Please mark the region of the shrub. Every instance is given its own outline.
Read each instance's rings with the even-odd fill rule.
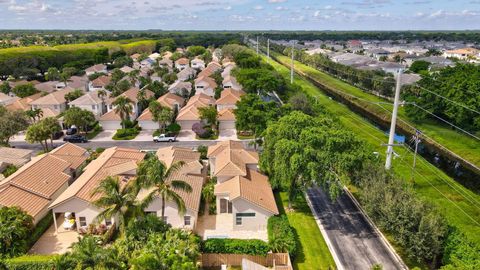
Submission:
[[[201,153],[200,159],[207,159],[207,157],[208,147],[204,145],[201,145],[197,147],[197,151]]]
[[[196,134],[199,137],[203,139],[209,138],[213,135],[213,131],[210,126],[206,126],[202,123],[195,123],[192,127],[192,129]]]
[[[0,258],[8,258],[24,254],[28,249],[28,242],[34,227],[33,218],[24,211],[17,207],[0,207]]]
[[[55,268],[55,260],[59,255],[26,255],[24,256],[18,257],[6,260],[5,263],[7,269],[12,270],[50,270]]]
[[[128,128],[126,129],[121,129],[117,130],[117,131],[113,137],[114,140],[131,140],[135,138],[139,133],[140,132],[138,128]]]
[[[2,173],[5,176],[3,177],[7,177],[9,176],[18,170],[18,169],[15,165],[11,165],[11,164],[7,166]]]
[[[178,134],[180,132],[181,128],[181,126],[180,125],[176,123],[173,123],[169,125],[166,128],[167,132],[169,133]]]
[[[36,225],[31,235],[29,236],[28,245],[31,248],[37,241],[47,230],[53,223],[53,216],[51,212],[48,212],[46,216],[39,221]]]
[[[266,256],[270,249],[269,245],[265,242],[261,240],[255,239],[209,239],[202,242],[201,249],[203,253],[217,253],[238,254],[257,255]]]
[[[296,235],[294,229],[290,225],[287,216],[284,215],[280,216],[273,216],[268,219],[268,226],[267,224],[269,244],[271,248],[274,252],[288,252],[291,256],[295,256],[297,249],[297,240]]]

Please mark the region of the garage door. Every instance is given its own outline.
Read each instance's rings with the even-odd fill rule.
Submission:
[[[102,126],[103,130],[114,130],[121,129],[121,125],[120,121],[100,121],[100,125]]]
[[[199,122],[197,121],[177,121],[177,123],[181,126],[181,130],[186,130],[191,131],[192,129],[193,124]]]
[[[159,129],[159,124],[157,122],[151,121],[138,121],[139,124],[143,131],[144,130],[155,130]]]
[[[219,126],[219,127],[221,130],[230,129],[235,129],[235,121],[220,121]]]

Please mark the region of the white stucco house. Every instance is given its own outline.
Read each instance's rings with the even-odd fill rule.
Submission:
[[[175,68],[179,70],[180,71],[184,69],[189,66],[189,62],[188,58],[182,57],[184,58],[177,59],[175,62]]]
[[[85,70],[86,75],[89,76],[96,73],[102,73],[106,74],[108,73],[107,68],[107,66],[103,64],[98,64],[93,66],[92,66],[86,69]]]
[[[209,77],[198,77],[195,81],[195,93],[200,93],[213,97],[215,94],[215,90],[217,86],[217,84],[213,78]]]
[[[201,107],[214,106],[216,100],[209,96],[201,93],[197,94],[190,98],[186,105],[180,110],[177,116],[176,121],[181,127],[182,130],[192,130],[193,124],[200,122],[200,117],[198,109]]]
[[[111,93],[108,91],[106,91],[106,96],[102,97],[103,96],[99,96],[98,91],[94,91],[96,92],[89,92],[82,96],[68,103],[70,107],[78,107],[82,109],[90,111],[94,114],[97,119],[103,115],[107,110],[106,105],[106,101]]]
[[[178,111],[184,106],[185,100],[181,97],[175,94],[168,92],[156,100],[162,105],[169,108],[173,111]],[[155,121],[151,112],[147,107],[137,119],[139,126],[144,130],[155,130],[159,129],[159,123]]]
[[[192,68],[199,70],[203,70],[205,68],[205,64],[204,60],[200,59],[201,58],[196,58],[192,60],[191,61],[190,63]]]

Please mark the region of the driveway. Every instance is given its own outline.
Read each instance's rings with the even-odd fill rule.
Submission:
[[[194,132],[191,130],[181,130],[177,137],[177,141],[194,141],[196,140],[196,136]]]
[[[220,130],[219,135],[218,141],[234,140],[238,140],[237,138],[237,134],[236,129],[226,129],[224,130]]]
[[[39,239],[34,245],[29,252],[31,254],[42,254],[46,255],[53,254],[62,254],[68,251],[73,243],[77,243],[79,235],[76,231],[67,231],[62,227],[64,219],[63,215],[57,218],[58,230],[58,234],[55,230],[54,224],[52,224],[47,230]]]
[[[140,133],[131,141],[137,141],[142,142],[149,141],[153,141],[153,134],[155,130],[141,130]]]
[[[343,194],[335,201],[331,201],[328,196],[319,188],[312,188],[307,191],[308,198],[311,202],[313,212],[316,218],[321,224],[321,231],[338,259],[337,265],[340,264],[339,269],[371,269],[372,265],[379,264],[386,270],[404,269],[403,265],[396,257],[383,241],[380,235],[370,225],[359,209],[347,194]]]
[[[89,141],[96,142],[110,141],[114,140],[112,138],[113,136],[116,132],[116,130],[103,130],[96,136],[92,139]]]

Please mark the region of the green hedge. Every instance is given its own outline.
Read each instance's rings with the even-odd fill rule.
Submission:
[[[59,255],[26,255],[6,260],[5,265],[8,270],[48,270],[55,269],[55,259]]]
[[[268,226],[267,224],[269,244],[271,248],[274,252],[288,252],[293,258],[296,254],[297,250],[297,239],[296,234],[294,230],[290,225],[287,216],[283,215],[279,216],[273,216],[268,219]]]
[[[137,128],[129,128],[125,129],[119,129],[115,134],[112,139],[117,140],[131,140],[135,138],[140,132],[141,131]]]
[[[238,254],[259,255],[266,256],[270,249],[269,245],[265,242],[261,240],[255,239],[209,239],[202,242],[201,249],[202,253],[217,253]]]
[[[37,241],[53,223],[53,216],[51,212],[52,211],[49,211],[46,216],[39,221],[36,225],[28,241],[28,246],[31,248]]]

